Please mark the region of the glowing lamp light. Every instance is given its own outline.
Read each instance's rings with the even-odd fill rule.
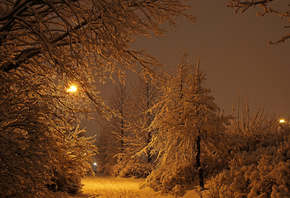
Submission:
[[[67,92],[69,92],[73,93],[77,91],[77,87],[75,85],[71,85],[70,88],[67,89]]]
[[[287,122],[283,119],[280,119],[279,122],[280,123],[284,123]]]
[[[96,166],[97,166],[97,163],[95,161],[93,165]]]

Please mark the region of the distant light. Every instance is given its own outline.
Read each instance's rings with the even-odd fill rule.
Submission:
[[[95,163],[92,165],[97,166],[97,162],[93,162]]]
[[[280,119],[279,122],[280,123],[284,123],[287,122],[283,119]]]
[[[67,92],[71,92],[72,93],[77,91],[77,87],[75,85],[71,85],[69,89],[67,89]]]

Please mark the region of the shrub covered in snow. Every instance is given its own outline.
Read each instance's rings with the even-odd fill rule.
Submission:
[[[267,133],[268,138],[263,139],[261,134],[259,142],[258,139],[255,146],[249,144],[250,147],[243,151],[234,154],[229,164],[229,169],[225,169],[212,180],[210,190],[214,197],[268,197],[275,198],[290,197],[290,136],[289,130],[282,133]]]
[[[179,193],[183,192],[185,184],[187,184],[193,181],[195,175],[197,175],[197,170],[195,165],[194,167],[194,163],[182,163],[174,162],[176,163],[169,164],[166,166],[162,166],[158,169],[153,170],[151,175],[147,178],[147,185],[157,191],[161,191],[163,193],[179,194]]]
[[[92,171],[90,163],[89,163],[92,159],[91,157],[95,150],[95,147],[92,145],[94,141],[87,141],[92,138],[78,137],[81,131],[67,138],[63,145],[63,149],[59,150],[60,155],[59,159],[54,161],[54,164],[51,171],[51,176],[47,186],[50,189],[56,191],[62,191],[72,193],[76,193],[82,188],[81,179],[88,171]]]
[[[112,175],[126,178],[130,177],[139,178],[145,178],[150,174],[153,169],[153,165],[151,163],[147,163],[140,159],[137,158],[133,158],[131,159],[120,161],[113,167],[113,170]]]

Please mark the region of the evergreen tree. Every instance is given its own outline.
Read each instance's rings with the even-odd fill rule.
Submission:
[[[201,164],[202,154],[210,156],[213,152],[218,153],[220,149],[219,147],[223,140],[224,124],[226,120],[224,117],[219,115],[219,109],[215,102],[210,90],[204,87],[205,75],[199,68],[199,60],[195,69],[184,54],[180,63],[177,76],[171,76],[162,87],[161,101],[153,108],[158,108],[158,112],[152,124],[152,129],[158,129],[158,133],[154,138],[153,145],[159,156],[159,167],[149,176],[148,181],[149,186],[166,192],[171,191],[180,191],[179,187],[185,183],[190,182],[194,179],[194,175],[199,174],[201,188],[204,187],[203,178],[203,169],[207,164]],[[207,154],[209,148],[213,151]]]

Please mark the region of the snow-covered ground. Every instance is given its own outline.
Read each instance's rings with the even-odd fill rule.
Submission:
[[[120,178],[118,178],[102,175],[97,175],[95,176],[87,176],[82,180],[83,186],[82,192],[74,196],[70,196],[64,193],[57,193],[55,196],[65,198],[173,198],[176,196],[165,194],[161,195],[160,193],[153,190],[149,188],[145,188],[141,189],[140,188],[145,181],[145,179]],[[182,197],[185,198],[197,198],[201,197],[197,192],[197,187],[191,185],[191,190],[187,190]],[[205,190],[202,195],[203,198],[210,197],[206,195],[206,191]]]

